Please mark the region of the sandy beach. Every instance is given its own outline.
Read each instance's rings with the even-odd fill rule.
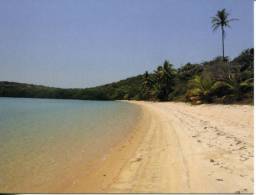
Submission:
[[[200,193],[249,193],[253,192],[253,106],[245,105],[205,105],[193,106],[183,103],[169,103],[135,102],[134,103],[140,106],[142,110],[141,122],[137,126],[125,140],[110,151],[99,164],[96,163],[90,174],[76,182],[75,184],[62,186],[55,191],[78,192],[135,192]]]

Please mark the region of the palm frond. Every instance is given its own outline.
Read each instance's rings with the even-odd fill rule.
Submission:
[[[232,22],[233,21],[238,21],[240,19],[236,18],[230,18],[232,19],[228,19],[227,22],[228,23]]]
[[[220,26],[221,25],[213,24],[212,27],[213,31],[216,31]]]
[[[212,23],[219,23],[220,21],[221,20],[217,17],[211,17],[212,19]]]
[[[227,11],[226,13],[226,9],[223,9],[216,12],[218,13],[214,16],[210,18],[213,20],[211,20],[213,31],[216,31],[219,27],[220,26],[225,27],[229,27],[230,29],[231,25],[230,27],[230,22],[238,20],[237,18],[231,18],[229,19],[230,14]]]

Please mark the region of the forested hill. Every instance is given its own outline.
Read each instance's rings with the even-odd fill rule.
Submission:
[[[38,98],[43,98],[66,99],[72,99],[95,100],[106,100],[129,99],[137,99],[136,95],[140,93],[140,90],[142,86],[143,80],[143,75],[132,77],[127,79],[96,87],[81,89],[68,89],[49,87],[45,86],[22,83],[4,81],[0,81],[0,97],[17,97]]]
[[[220,103],[230,103],[239,102],[252,103],[253,99],[253,81],[254,77],[253,72],[254,67],[253,63],[254,57],[254,49],[246,49],[238,56],[231,60],[227,58],[225,59],[218,57],[210,61],[206,61],[199,64],[194,64],[188,63],[176,69],[167,61],[157,67],[157,69],[151,73],[146,72],[142,75],[140,75],[97,87],[81,89],[65,89],[49,87],[44,86],[4,81],[0,82],[0,97],[19,97],[42,98],[71,99],[96,100],[106,100],[129,99],[143,100],[164,101],[189,101],[196,104],[205,102],[209,103],[213,102]]]

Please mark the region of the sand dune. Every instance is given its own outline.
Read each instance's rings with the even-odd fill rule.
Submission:
[[[66,190],[72,192],[170,192],[182,192],[197,193],[201,192],[218,193],[249,193],[253,191],[253,106],[227,105],[207,105],[193,106],[183,103],[161,103],[139,102],[131,102],[141,106],[143,113],[141,122],[126,140],[112,150],[99,165],[97,165],[90,175],[83,179],[75,186],[69,186]]]

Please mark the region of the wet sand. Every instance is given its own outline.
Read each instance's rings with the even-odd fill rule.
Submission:
[[[243,105],[205,105],[193,106],[183,103],[163,103],[141,102],[132,101],[134,102],[130,102],[141,106],[143,112],[140,122],[134,130],[121,143],[116,146],[100,161],[95,162],[95,166],[91,168],[90,174],[85,177],[81,177],[73,184],[66,184],[55,189],[56,192],[119,192],[126,193],[133,192],[200,193],[249,193],[253,192],[253,106]]]

